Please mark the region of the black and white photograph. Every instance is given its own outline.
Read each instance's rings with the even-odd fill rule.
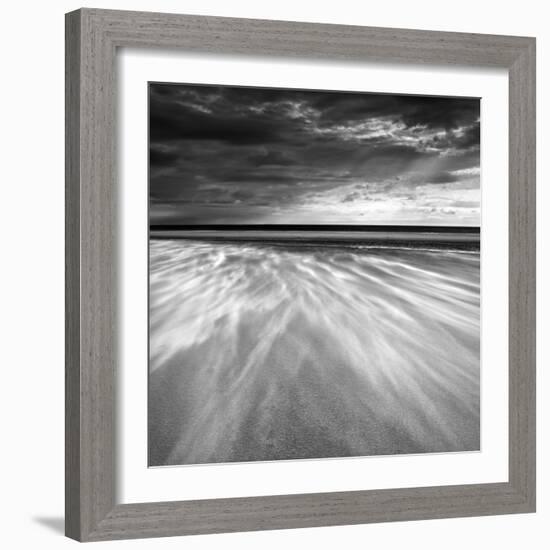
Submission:
[[[550,30],[545,3],[533,0],[503,6],[471,0],[448,6],[434,0],[379,2],[316,2],[235,0],[52,2],[4,2],[2,114],[3,145],[2,356],[5,375],[2,396],[2,541],[6,550],[74,550],[81,543],[109,543],[97,550],[326,550],[366,546],[375,550],[545,550],[550,526],[550,476],[545,468],[550,452],[550,378],[542,367],[550,360],[550,238],[550,119]]]
[[[149,296],[148,457],[149,467],[200,464],[480,451],[480,99],[476,98],[149,82]]]

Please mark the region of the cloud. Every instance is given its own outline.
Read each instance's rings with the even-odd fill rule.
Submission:
[[[149,161],[152,166],[169,166],[177,162],[178,158],[178,154],[173,151],[165,151],[151,146],[149,153]]]
[[[432,213],[423,203],[427,196],[437,197],[440,191],[479,189],[479,103],[478,99],[407,96],[377,94],[191,85],[150,84],[150,177],[151,219],[161,223],[284,223],[348,223],[369,223],[368,219],[388,219],[387,223],[397,223],[406,216],[421,219],[426,223],[445,215],[456,215],[458,223],[476,223],[475,216],[460,206],[454,214],[437,209]]]

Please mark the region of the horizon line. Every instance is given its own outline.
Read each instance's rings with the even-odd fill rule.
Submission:
[[[335,224],[149,224],[150,231],[170,230],[261,230],[271,231],[276,230],[329,231],[371,231],[375,230],[396,231],[412,231],[469,232],[480,232],[480,226],[459,226],[419,225],[371,224],[367,225]]]

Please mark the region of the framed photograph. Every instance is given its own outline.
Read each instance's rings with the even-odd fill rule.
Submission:
[[[66,535],[86,541],[532,512],[535,508],[535,40],[531,38],[87,9],[66,14]]]

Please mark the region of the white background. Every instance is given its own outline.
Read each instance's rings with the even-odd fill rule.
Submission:
[[[117,501],[123,503],[357,490],[508,481],[508,375],[507,347],[508,329],[508,173],[508,76],[506,71],[461,68],[367,64],[347,64],[305,60],[281,61],[158,51],[126,50],[118,55],[119,201],[119,297],[118,426],[118,450]],[[481,97],[482,227],[481,232],[481,452],[449,453],[315,460],[281,461],[242,464],[147,468],[147,257],[147,81],[168,82],[196,82],[326,89],[338,82],[338,89]]]
[[[2,17],[2,79],[0,108],[2,129],[2,262],[2,363],[4,378],[1,392],[2,452],[0,456],[2,545],[8,548],[63,548],[77,544],[62,537],[63,495],[63,177],[64,103],[63,13],[81,6],[78,1],[61,0],[55,3],[21,1],[4,6]],[[550,59],[550,35],[543,1],[524,0],[520,3],[465,1],[456,4],[424,0],[377,3],[342,0],[332,2],[281,0],[270,2],[197,0],[193,1],[114,0],[93,2],[96,7],[340,23],[538,36],[538,44],[538,241],[539,365],[538,388],[539,478],[538,513],[533,515],[459,519],[346,527],[338,527],[108,543],[110,547],[157,548],[244,549],[294,547],[329,548],[360,545],[374,548],[447,549],[482,548],[487,545],[503,549],[548,547],[550,512],[548,472],[550,433],[548,427],[550,382],[543,368],[549,361],[548,285],[543,282],[550,279],[547,236],[550,226],[545,210],[549,207],[549,166],[546,153],[550,147],[548,128]]]

